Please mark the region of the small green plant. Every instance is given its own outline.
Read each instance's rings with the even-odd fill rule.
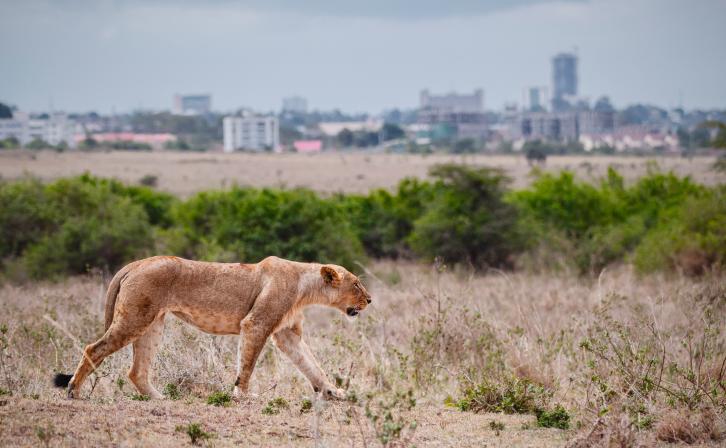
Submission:
[[[566,409],[558,404],[551,410],[544,410],[540,409],[536,411],[537,422],[537,426],[548,428],[569,429],[570,423],[570,416]]]
[[[303,399],[301,403],[300,412],[302,414],[311,412],[313,408],[313,404],[311,400],[309,399]]]
[[[481,412],[502,412],[508,414],[524,414],[533,413],[545,403],[549,397],[550,393],[542,387],[527,380],[513,377],[506,379],[499,383],[485,380],[478,384],[472,384],[463,389],[463,397],[456,402],[456,406],[462,411]]]
[[[52,424],[47,424],[49,425],[45,427],[41,426],[36,427],[35,432],[36,435],[42,444],[46,447],[48,447],[52,438],[54,437],[55,433],[54,428]]]
[[[148,401],[150,400],[150,396],[142,394],[132,394],[131,397],[132,400],[139,401]]]
[[[163,395],[173,400],[177,400],[181,398],[181,394],[179,390],[177,385],[173,383],[169,383],[167,384],[166,384],[163,391]]]
[[[200,441],[210,439],[215,435],[213,433],[205,432],[199,423],[190,423],[187,425],[179,425],[175,428],[177,432],[183,432],[187,434],[190,438],[192,445],[196,445]]]
[[[126,383],[124,379],[120,377],[118,379],[117,377],[116,384],[117,386],[120,391],[123,391],[123,388]]]
[[[286,399],[281,397],[277,397],[272,400],[268,401],[267,405],[262,409],[262,413],[266,415],[274,415],[279,414],[282,409],[289,409],[289,404]]]
[[[208,405],[220,406],[225,407],[231,405],[231,396],[225,392],[219,391],[215,392],[208,396],[207,401]]]
[[[366,403],[365,410],[365,414],[371,423],[375,431],[376,436],[383,446],[388,446],[399,443],[403,446],[407,446],[410,439],[417,426],[416,420],[408,422],[404,414],[412,409],[416,405],[416,401],[413,395],[413,391],[410,389],[405,392],[396,392],[393,396],[388,399],[375,400],[371,399]]]
[[[505,425],[498,421],[494,420],[489,423],[489,428],[494,431],[496,436],[499,436],[501,432],[505,429]]]

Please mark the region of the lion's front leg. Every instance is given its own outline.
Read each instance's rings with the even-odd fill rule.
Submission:
[[[279,330],[273,335],[273,339],[277,347],[289,358],[302,374],[306,376],[311,383],[315,392],[320,392],[323,397],[329,399],[345,399],[345,391],[336,387],[329,382],[325,374],[318,364],[311,350],[302,338],[302,326],[299,321],[291,327]]]
[[[256,361],[263,348],[266,341],[270,334],[272,329],[265,326],[256,325],[253,319],[249,316],[241,322],[240,338],[238,348],[238,361],[237,376],[233,393],[235,397],[240,397],[248,393],[249,381],[255,366]]]

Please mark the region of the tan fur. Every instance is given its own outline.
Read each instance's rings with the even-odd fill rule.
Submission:
[[[272,335],[276,345],[310,381],[315,391],[331,398],[343,398],[343,391],[334,387],[320,368],[302,337],[302,308],[311,305],[322,305],[353,313],[365,309],[371,298],[355,275],[340,266],[295,262],[271,256],[256,264],[218,263],[201,262],[166,256],[159,256],[133,262],[120,270],[109,284],[106,307],[106,332],[98,341],[86,347],[82,358],[68,386],[68,397],[77,397],[85,378],[109,355],[133,342],[133,365],[128,375],[140,393],[155,398],[163,397],[148,382],[149,368],[160,343],[166,314],[170,313],[205,332],[222,335],[239,335],[239,358],[235,394],[246,393],[255,363],[267,339]]]

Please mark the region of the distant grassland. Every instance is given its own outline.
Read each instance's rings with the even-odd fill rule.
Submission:
[[[0,150],[0,176],[5,179],[16,179],[28,173],[47,181],[88,172],[96,176],[114,178],[133,184],[148,175],[156,176],[159,189],[185,198],[199,191],[229,187],[233,185],[259,187],[303,187],[325,193],[348,192],[365,193],[374,188],[392,189],[405,177],[426,177],[431,166],[444,163],[463,163],[502,169],[513,180],[513,188],[523,188],[531,183],[530,168],[523,155],[470,156],[438,155],[374,154],[359,152],[326,153],[314,155],[296,154],[244,154],[115,151],[107,153],[71,151],[60,153],[49,151],[18,151]],[[680,176],[690,175],[699,183],[713,185],[723,180],[723,176],[710,169],[715,157],[698,157],[691,159],[675,157],[583,156],[549,156],[544,171],[556,173],[562,170],[574,171],[581,179],[593,181],[605,175],[608,167],[613,166],[630,182],[645,174],[649,165],[654,161],[665,171],[671,171]]]

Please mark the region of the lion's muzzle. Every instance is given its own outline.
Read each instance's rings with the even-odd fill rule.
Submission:
[[[353,317],[357,315],[358,315],[358,311],[356,308],[352,307],[348,307],[346,311],[346,314],[349,316]]]

